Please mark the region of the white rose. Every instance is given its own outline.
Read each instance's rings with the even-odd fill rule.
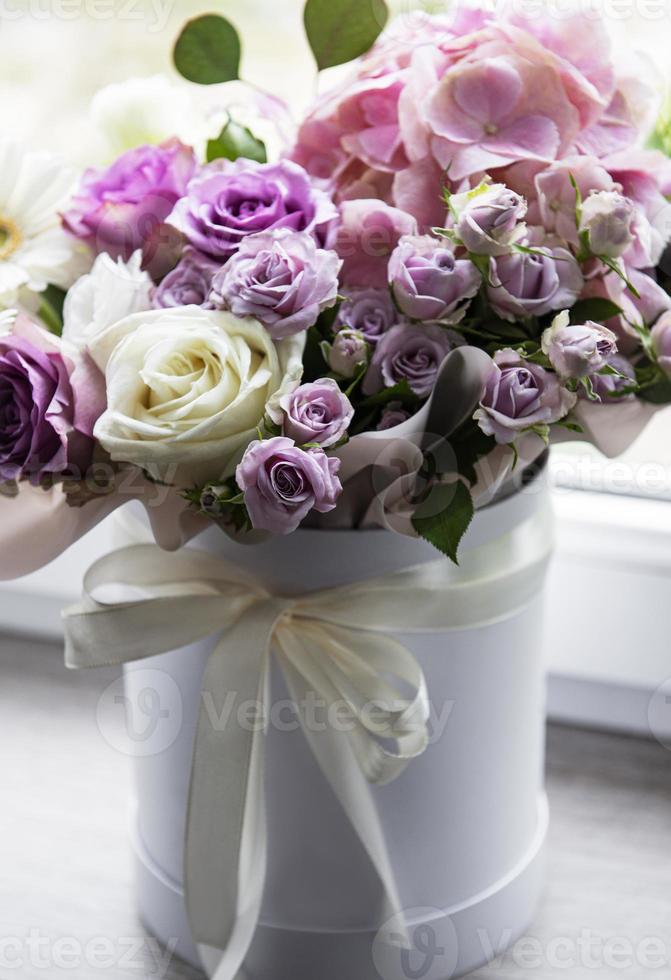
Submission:
[[[126,264],[121,258],[116,261],[106,253],[102,253],[97,257],[90,273],[81,277],[70,289],[65,300],[63,312],[63,337],[79,349],[88,347],[108,328],[123,318],[151,307],[152,280],[141,268],[142,254],[137,250]]]
[[[275,343],[262,325],[254,318],[238,318],[229,313],[189,306],[136,314],[114,325],[91,351],[106,363],[108,408],[95,426],[95,435],[114,460],[138,465],[155,478],[186,488],[229,477],[264,417],[267,404],[298,385],[301,376],[304,335],[297,335]]]
[[[194,106],[188,87],[162,75],[141,78],[132,78],[109,85],[98,91],[93,98],[90,112],[94,128],[100,132],[106,141],[109,154],[114,157],[141,144],[158,144],[171,137],[178,136],[187,142],[193,134]]]

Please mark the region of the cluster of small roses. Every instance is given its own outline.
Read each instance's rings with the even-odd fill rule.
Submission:
[[[625,196],[623,184],[614,182],[598,160],[582,155],[540,170],[526,198],[509,187],[486,180],[462,193],[447,193],[445,226],[422,236],[413,217],[378,201],[344,202],[335,247],[345,256],[344,242],[356,258],[342,272],[344,298],[321,346],[330,371],[342,379],[360,379],[363,408],[386,392],[388,402],[376,424],[382,430],[401,422],[432,393],[441,364],[453,347],[467,344],[484,347],[494,360],[476,417],[485,433],[500,442],[513,442],[521,432],[532,429],[547,438],[548,426],[565,418],[579,397],[608,405],[634,394],[640,377],[652,385],[665,365],[654,356],[669,339],[662,314],[671,308],[669,297],[650,273],[660,260],[670,232],[669,209],[654,171],[644,171],[647,200]],[[373,238],[391,248],[391,256],[366,248]],[[657,219],[645,209],[654,202]],[[588,317],[590,310],[605,322]],[[647,162],[660,162],[654,153]]]
[[[338,212],[329,196],[312,181],[301,167],[290,161],[264,165],[250,160],[217,160],[199,167],[192,149],[173,139],[159,146],[144,146],[124,153],[109,169],[88,171],[64,219],[66,228],[87,243],[94,251],[127,261],[136,250],[143,250],[143,264],[157,283],[150,300],[156,309],[196,305],[206,309],[228,310],[237,316],[252,316],[262,322],[275,341],[303,331],[315,322],[320,312],[336,303],[340,262],[335,252],[324,247]]]
[[[478,414],[481,426],[499,441],[511,441],[527,428],[543,429],[564,417],[580,397],[606,404],[659,386],[671,340],[664,315],[671,303],[656,274],[671,233],[671,165],[662,153],[641,149],[657,102],[653,91],[613,60],[605,24],[578,8],[552,20],[505,6],[493,12],[461,5],[451,17],[414,16],[389,32],[337,87],[324,95],[302,125],[293,158],[327,182],[340,208],[341,291],[347,296],[335,325],[346,327],[330,342],[330,367],[346,377],[370,354],[364,389],[370,393],[405,381],[422,398],[431,390],[440,356],[460,341],[486,348],[494,362]],[[507,402],[516,415],[504,428],[497,413]],[[568,310],[571,320],[557,322],[550,342],[550,316]],[[449,188],[449,218],[437,190],[443,184]],[[386,289],[389,284],[394,301],[390,312]],[[408,411],[407,400],[393,412]]]

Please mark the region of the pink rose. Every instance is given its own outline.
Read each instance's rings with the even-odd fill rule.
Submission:
[[[667,199],[671,184],[671,161],[663,154],[657,151],[630,150],[607,157],[602,164],[621,188],[623,193],[636,204],[638,211],[633,230],[634,236],[633,246],[624,256],[626,264],[636,268],[651,268],[658,264],[671,237],[671,205]]]
[[[540,217],[546,231],[557,235],[566,241],[577,247],[579,243],[576,219],[576,193],[571,178],[575,180],[583,200],[593,191],[611,191],[614,187],[614,181],[602,163],[592,156],[572,156],[541,171],[535,178],[535,183]]]
[[[343,262],[341,273],[341,284],[349,286],[385,287],[387,282],[387,266],[389,258],[403,235],[416,235],[418,230],[415,219],[404,212],[376,200],[345,201],[340,208],[341,220],[336,233],[334,247]]]

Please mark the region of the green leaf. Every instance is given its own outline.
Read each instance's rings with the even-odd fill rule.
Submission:
[[[306,342],[303,357],[304,372],[303,373],[303,380],[307,382],[316,380],[323,377],[329,370],[329,366],[324,356],[324,352],[322,347],[323,339],[317,327],[313,326],[307,331]]]
[[[174,63],[178,71],[188,80],[202,85],[222,83],[238,79],[241,53],[240,39],[234,26],[224,17],[214,14],[206,14],[190,21],[186,24],[176,42],[173,54]]]
[[[649,403],[659,405],[671,403],[671,380],[664,379],[650,385],[640,390],[639,397],[643,400]]]
[[[390,15],[385,0],[307,0],[304,11],[305,30],[319,70],[346,63],[364,54],[369,50],[384,28]]]
[[[360,408],[365,409],[382,407],[393,401],[399,401],[406,405],[414,406],[418,400],[417,396],[410,387],[406,379],[391,387],[386,388],[361,402]]]
[[[233,161],[242,158],[253,160],[259,163],[267,163],[267,156],[265,144],[254,136],[250,129],[240,125],[233,120],[229,118],[218,137],[207,142],[207,162],[222,158]]]
[[[594,297],[577,301],[570,311],[571,322],[574,324],[579,324],[590,320],[601,323],[622,313],[622,309],[610,299],[599,297]]]
[[[473,518],[474,506],[470,491],[462,482],[448,484],[436,484],[429,494],[427,499],[418,507],[412,520],[413,527],[421,536],[456,564],[459,545]]]
[[[627,277],[624,271],[616,261],[607,256],[599,255],[597,257],[601,262],[621,279],[635,298],[640,299],[640,295],[637,289]]]
[[[491,268],[491,260],[489,256],[484,255],[480,255],[473,253],[469,253],[469,257],[471,261],[481,275],[483,279],[488,286],[494,286],[490,276]]]
[[[475,466],[478,460],[492,452],[496,445],[496,441],[493,436],[489,436],[484,433],[476,421],[471,419],[460,428],[450,439],[450,445],[455,455],[458,471],[472,486],[477,480],[477,475],[475,471]]]
[[[61,337],[63,327],[63,307],[66,294],[61,288],[50,285],[40,295],[40,305],[38,311],[39,316],[51,333]]]

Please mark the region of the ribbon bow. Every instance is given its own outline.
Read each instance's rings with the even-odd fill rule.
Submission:
[[[218,637],[203,674],[203,695],[195,742],[185,853],[185,895],[191,927],[208,972],[216,980],[232,980],[238,975],[252,941],[260,913],[266,869],[266,821],[264,797],[264,724],[214,726],[205,706],[206,696],[215,704],[233,690],[242,702],[255,701],[267,718],[271,654],[276,657],[314,755],[345,810],[381,880],[385,917],[398,915],[401,905],[377,810],[367,784],[393,781],[428,745],[429,702],[424,675],[412,653],[388,633],[433,633],[484,626],[513,615],[538,593],[552,544],[545,510],[503,537],[464,554],[459,571],[442,559],[375,578],[296,596],[275,596],[237,566],[204,552],[188,549],[169,555],[154,545],[136,545],[118,550],[96,562],[85,575],[83,602],[65,611],[66,664],[75,668],[127,663],[186,646],[209,636]],[[308,698],[316,695],[324,706],[345,705],[350,723],[345,730],[310,724],[304,712]],[[105,587],[119,583],[142,590],[143,599],[109,603],[93,596]]]

